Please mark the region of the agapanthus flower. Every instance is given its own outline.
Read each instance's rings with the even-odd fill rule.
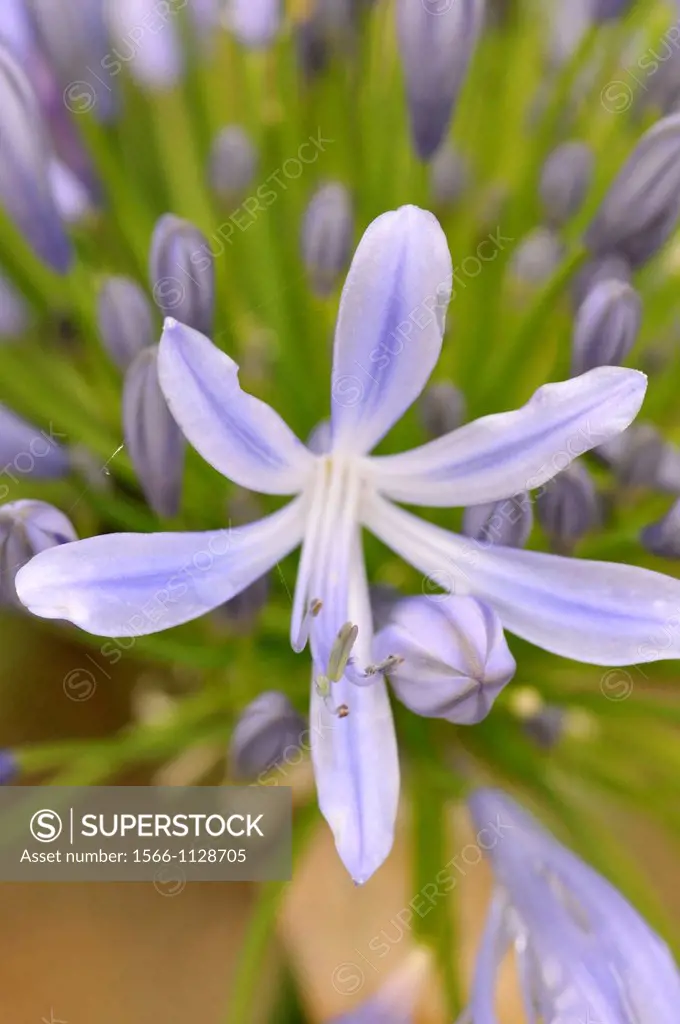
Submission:
[[[312,750],[320,806],[332,829],[340,855],[354,879],[362,883],[377,869],[391,849],[399,788],[397,746],[384,674],[394,662],[374,663],[370,599],[361,545],[362,526],[446,591],[483,599],[511,632],[558,655],[592,663],[616,665],[678,655],[677,640],[661,654],[644,642],[680,605],[680,582],[629,565],[571,560],[541,553],[478,544],[418,518],[394,502],[440,507],[490,503],[542,485],[577,456],[626,429],[641,407],[647,379],[636,370],[600,367],[580,377],[542,387],[521,410],[482,418],[402,455],[368,456],[423,390],[441,352],[453,267],[444,233],[433,215],[410,205],[381,216],[369,226],[355,254],[342,295],[336,330],[331,395],[331,447],[316,455],[295,436],[272,408],[240,389],[237,364],[201,334],[171,319],[166,322],[158,357],[160,383],[171,410],[187,439],[214,468],[242,487],[274,495],[295,495],[294,500],[265,518],[244,526],[201,533],[122,534],[94,537],[39,556],[17,577],[21,600],[39,617],[65,619],[98,636],[140,636],[186,622],[226,602],[302,544],[291,624],[291,645],[299,652],[310,642],[313,667],[311,702]]]
[[[666,945],[610,883],[555,839],[513,801],[499,790],[479,790],[470,797],[469,804],[481,845],[491,861],[495,879],[495,889],[478,955],[469,1008],[463,1019],[473,1024],[498,1024],[495,1007],[497,978],[501,963],[509,949],[514,949],[523,1001],[528,1020],[574,1024],[675,1024],[680,1004],[680,973]]]

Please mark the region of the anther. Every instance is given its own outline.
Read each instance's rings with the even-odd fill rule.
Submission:
[[[358,627],[349,621],[341,627],[333,644],[328,661],[327,676],[331,682],[338,682],[343,676],[350,658],[352,650],[358,635]]]

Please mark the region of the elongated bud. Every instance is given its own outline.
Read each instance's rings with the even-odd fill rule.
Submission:
[[[43,430],[21,419],[8,409],[0,405],[0,458],[3,468],[0,483],[0,501],[11,495],[11,489],[21,478],[54,479],[67,475],[69,468],[69,458],[59,439],[60,434],[51,428]]]
[[[329,295],[346,266],[351,252],[354,229],[353,209],[350,194],[344,185],[332,182],[320,187],[310,201],[304,216],[301,240],[302,258],[309,275],[311,285],[316,294],[323,296]]]
[[[533,511],[531,498],[524,492],[513,497],[496,502],[474,506],[465,509],[463,521],[463,533],[484,546],[495,545],[510,547],[523,547],[529,538],[533,524]]]
[[[566,714],[564,709],[555,705],[549,705],[544,707],[536,713],[525,718],[522,724],[526,735],[540,748],[547,751],[552,749],[557,745],[564,734]]]
[[[56,4],[51,0],[25,0],[41,46],[48,58],[64,96],[65,104],[77,114],[92,110],[101,120],[107,120],[115,114],[117,93],[115,79],[107,69],[111,62],[105,61],[111,50],[110,33],[106,22],[103,0],[81,0],[76,4]]]
[[[404,71],[412,137],[415,149],[421,159],[429,160],[440,146],[447,132],[459,93],[463,84],[475,48],[483,17],[483,0],[457,0],[453,3],[405,0],[397,0],[396,12],[399,47]]]
[[[15,579],[17,572],[37,554],[49,548],[78,539],[72,524],[64,514],[45,502],[30,500],[20,500],[0,506],[0,603],[21,606],[15,588]]]
[[[572,545],[601,522],[601,504],[592,477],[586,468],[576,460],[546,484],[537,498],[537,513],[540,524],[559,550],[568,551]]]
[[[122,371],[126,371],[137,355],[144,349],[152,345],[155,339],[153,308],[145,292],[134,280],[124,277],[107,277],[98,295],[98,324],[104,346],[112,359]]]
[[[215,139],[211,150],[209,176],[212,189],[219,199],[228,204],[239,200],[246,191],[254,179],[258,162],[256,149],[248,133],[240,125],[231,125],[223,129]]]
[[[15,755],[9,750],[5,749],[0,752],[0,785],[6,785],[12,783],[19,773],[19,767]]]
[[[657,487],[667,453],[666,443],[655,428],[649,424],[634,424],[605,444],[597,447],[597,452],[612,468],[620,485],[625,488]]]
[[[267,47],[273,43],[281,28],[281,0],[227,0],[226,4],[225,23],[240,43],[249,48],[257,49]]]
[[[267,691],[262,693],[244,709],[232,733],[229,750],[229,758],[233,776],[240,779],[253,779],[290,758],[296,765],[300,760],[298,752],[302,744],[306,721],[298,714],[284,694],[276,691]]]
[[[39,104],[28,79],[18,63],[4,47],[0,46],[0,202],[40,258],[57,272],[64,274],[68,271],[72,257],[72,250],[54,201],[49,176],[50,152]]]
[[[632,275],[631,267],[623,257],[613,255],[592,260],[585,264],[575,278],[572,287],[574,305],[577,309],[582,305],[589,293],[599,284],[606,281],[617,280],[626,283],[630,283]]]
[[[430,167],[430,185],[433,201],[440,206],[452,206],[460,200],[470,180],[470,172],[466,161],[458,151],[451,146],[445,145],[438,150],[432,160]]]
[[[22,336],[29,328],[31,321],[31,312],[23,297],[15,287],[4,275],[0,272],[0,339],[14,339]]]
[[[140,85],[150,89],[167,89],[178,83],[184,71],[184,61],[177,17],[178,9],[172,12],[170,4],[162,6],[155,0],[105,0],[105,13],[114,45],[111,56],[115,61],[114,66],[125,66]]]
[[[430,386],[424,392],[420,402],[420,415],[423,426],[428,435],[433,438],[440,437],[458,428],[464,422],[466,406],[465,398],[462,392],[450,382],[441,382]]]
[[[642,530],[640,539],[644,547],[652,553],[664,558],[680,559],[680,501],[677,501],[662,519],[646,527]]]
[[[170,518],[176,515],[180,506],[185,446],[183,436],[171,414],[159,385],[157,367],[157,347],[151,347],[140,352],[126,373],[123,396],[123,423],[126,447],[149,505],[158,515]]]
[[[633,347],[641,325],[642,307],[640,296],[631,285],[615,280],[609,280],[596,285],[586,298],[578,311],[575,324],[572,348],[572,375],[576,376],[596,367],[610,365],[621,365]]]
[[[520,283],[532,286],[538,286],[550,279],[558,268],[564,256],[564,246],[559,237],[550,228],[540,227],[532,231],[521,240],[511,256],[510,269],[512,274]]]
[[[602,22],[609,20],[613,20],[625,14],[632,4],[632,0],[594,0],[592,16],[595,21]]]
[[[594,164],[594,157],[590,148],[584,143],[573,141],[558,146],[548,158],[543,168],[540,184],[540,194],[547,222],[558,227],[567,222],[581,207],[591,182]]]
[[[88,189],[76,174],[64,163],[58,159],[54,158],[50,161],[48,175],[54,201],[60,216],[65,224],[79,224],[87,218],[93,211],[93,199]]]
[[[378,633],[374,642],[374,657],[380,661],[393,656],[404,659],[388,672],[390,681],[401,702],[419,715],[441,718],[461,724],[475,724],[487,716],[496,697],[513,676],[516,666],[505,640],[501,623],[494,611],[482,602],[470,597],[447,596],[442,598],[416,597],[399,602],[393,610],[390,624]]]
[[[207,241],[202,232],[188,221],[166,214],[158,221],[153,234],[150,257],[150,276],[154,298],[163,315],[174,319],[207,335],[212,334],[214,315],[215,293],[214,260]]]
[[[611,186],[585,236],[585,244],[593,255],[600,256],[614,253],[625,257],[633,268],[642,265],[656,253],[668,239],[675,228],[680,210],[680,113],[661,120],[643,135]]]

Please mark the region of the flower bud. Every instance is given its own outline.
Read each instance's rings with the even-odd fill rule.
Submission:
[[[92,197],[88,189],[68,165],[55,158],[50,161],[48,175],[54,201],[60,216],[65,224],[79,224],[93,211],[93,202]]]
[[[329,295],[349,260],[354,232],[354,221],[351,197],[344,185],[332,182],[320,187],[309,202],[303,221],[301,243],[303,261],[308,272],[312,288],[317,295],[324,297]]]
[[[642,487],[652,488],[657,487],[667,453],[667,445],[654,426],[647,424],[633,424],[610,441],[597,447],[596,451],[612,468],[620,485],[631,489]]]
[[[495,699],[514,674],[516,665],[507,645],[499,618],[490,607],[473,597],[444,596],[440,598],[418,597],[405,599],[395,606],[390,623],[375,636],[373,654],[379,663],[390,657],[403,660],[388,672],[390,681],[400,701],[419,715],[446,719],[459,724],[475,724],[487,716]]]
[[[422,160],[429,160],[440,146],[447,132],[456,102],[465,78],[481,27],[483,15],[483,3],[479,0],[459,0],[446,4],[436,4],[411,0],[398,0],[396,9],[398,41],[404,72],[412,135],[415,149]]]
[[[594,21],[599,22],[616,19],[626,13],[631,6],[632,0],[594,0],[592,15]]]
[[[540,195],[548,224],[558,227],[566,223],[580,209],[590,185],[594,163],[594,157],[590,148],[584,143],[573,141],[558,146],[548,158],[543,167],[540,184]]]
[[[229,749],[229,757],[233,777],[240,779],[253,779],[295,754],[303,744],[302,736],[305,729],[305,720],[298,714],[284,694],[276,691],[267,691],[262,693],[244,709],[232,733]]]
[[[227,0],[225,18],[226,25],[233,33],[240,43],[249,48],[257,49],[267,47],[273,43],[280,30],[281,22],[281,0]]]
[[[157,347],[151,347],[140,352],[127,370],[123,394],[123,424],[126,447],[145,496],[151,508],[160,516],[171,518],[177,514],[181,499],[185,444],[183,436],[170,412],[160,387],[157,369]]]
[[[31,313],[23,297],[11,282],[0,271],[0,339],[13,339],[21,337],[29,328],[31,321]]]
[[[104,346],[112,359],[121,370],[125,371],[143,349],[152,345],[155,340],[154,317],[152,306],[143,289],[132,279],[120,276],[106,278],[98,296],[98,324]]]
[[[174,86],[181,79],[184,69],[184,60],[176,14],[170,11],[170,5],[161,6],[157,0],[105,0],[105,12],[113,42],[112,56],[118,65],[126,67],[137,83],[149,89],[165,89]]]
[[[564,246],[558,236],[550,229],[541,227],[532,231],[521,240],[512,254],[510,265],[512,274],[520,283],[534,286],[538,286],[544,283],[552,277],[562,261],[564,253]]]
[[[17,597],[15,587],[15,578],[20,569],[39,553],[49,548],[74,541],[78,539],[73,526],[65,515],[51,505],[41,501],[29,500],[20,500],[0,506],[0,603],[22,606]]]
[[[5,749],[0,751],[0,785],[5,785],[9,784],[16,778],[19,773],[19,767],[15,757],[10,750]]]
[[[592,477],[584,465],[575,461],[546,484],[537,497],[537,511],[539,522],[546,533],[560,550],[569,550],[574,543],[599,524],[601,517],[599,498]]]
[[[69,459],[66,452],[54,435],[52,429],[41,430],[21,419],[8,409],[0,405],[0,460],[2,464],[0,471],[0,501],[7,497],[12,484],[16,484],[22,477],[38,479],[56,479],[67,475],[69,470]]]
[[[614,279],[624,283],[630,283],[632,274],[630,266],[623,257],[612,255],[589,261],[584,266],[574,279],[572,288],[574,305],[577,309],[582,305],[589,293],[600,283]]]
[[[219,199],[227,204],[239,200],[253,181],[257,167],[257,152],[249,134],[240,125],[231,125],[222,129],[214,141],[210,157],[209,177],[212,190]]]
[[[648,551],[663,558],[680,559],[680,501],[677,501],[661,520],[646,527],[642,530],[640,538],[643,545]]]
[[[632,267],[639,267],[656,254],[674,231],[680,210],[680,115],[676,114],[662,119],[644,134],[612,184],[586,234],[584,243],[593,255],[600,256],[615,253],[626,258]]]
[[[509,547],[524,547],[529,537],[533,524],[533,511],[531,499],[525,491],[515,496],[495,502],[465,508],[463,520],[463,534],[486,546],[491,544]]]
[[[64,274],[68,271],[72,258],[72,250],[55,203],[49,177],[50,152],[41,111],[31,85],[22,68],[6,49],[0,46],[0,202],[38,256],[57,272]]]
[[[434,202],[441,206],[451,206],[460,200],[469,182],[470,175],[467,163],[461,155],[451,146],[446,145],[441,147],[436,153],[432,160],[430,167],[430,186]]]
[[[212,334],[215,302],[215,283],[214,260],[206,239],[202,232],[188,221],[166,214],[158,220],[153,234],[150,257],[150,277],[155,301],[164,316],[172,318],[207,335]]]
[[[420,417],[425,431],[432,438],[438,438],[458,428],[464,422],[466,405],[463,393],[454,385],[448,382],[441,382],[429,386],[424,392],[420,400]]]
[[[78,0],[77,4],[55,4],[53,0],[25,0],[41,47],[49,61],[68,105],[70,88],[81,86],[83,97],[87,97],[87,107],[103,120],[111,119],[116,109],[116,95],[114,77],[108,72],[106,58],[111,49],[109,32],[105,17],[103,0]]]
[[[632,286],[623,282],[614,279],[597,284],[586,298],[577,313],[572,344],[572,375],[577,376],[599,366],[621,365],[633,347],[641,325],[642,307],[640,296]]]
[[[269,597],[269,575],[267,574],[256,580],[230,600],[217,608],[212,614],[214,621],[219,624],[225,626],[236,634],[243,635],[253,632],[262,611],[266,605]]]
[[[524,731],[529,738],[541,749],[548,751],[554,748],[563,736],[565,729],[565,721],[566,715],[564,709],[555,705],[547,705],[533,715],[527,717],[522,723]]]

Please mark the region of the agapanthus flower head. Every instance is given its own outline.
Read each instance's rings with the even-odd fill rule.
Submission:
[[[614,279],[597,283],[585,298],[576,315],[572,345],[572,373],[579,374],[597,366],[622,364],[635,344],[642,320],[642,305],[639,293],[630,284]]]
[[[392,687],[400,700],[416,714],[444,719],[460,724],[470,725],[481,721],[490,711],[494,700],[514,675],[516,665],[507,645],[500,620],[491,608],[475,598],[450,595],[430,595],[404,599],[393,607],[388,624],[376,636],[373,647],[376,663],[393,662],[393,666],[387,670]]]
[[[680,973],[666,945],[612,885],[561,844],[505,794],[496,790],[480,789],[469,798],[469,805],[478,835],[492,828],[492,841],[481,843],[491,862],[495,881],[495,889],[477,960],[468,1015],[471,1024],[497,1024],[496,991],[499,967],[509,949],[514,949],[525,1012],[537,1019],[568,1024],[589,1021],[605,1024],[674,1024],[680,1003]]]
[[[98,296],[98,325],[103,344],[111,358],[124,373],[138,354],[145,348],[152,345],[156,339],[154,327],[154,312],[148,296],[137,282],[130,278],[118,276],[105,277]]]
[[[39,257],[59,273],[66,273],[71,263],[72,249],[56,206],[49,177],[51,151],[41,110],[30,82],[20,64],[4,46],[0,45],[0,202]]]
[[[299,652],[309,643],[312,659],[311,748],[320,806],[334,833],[339,853],[355,880],[364,882],[385,858],[392,844],[399,789],[397,746],[384,676],[395,660],[373,661],[370,597],[361,545],[362,526],[447,592],[488,603],[506,629],[554,653],[592,663],[617,665],[678,655],[677,640],[660,652],[644,645],[650,633],[678,608],[680,582],[628,565],[581,561],[472,541],[420,519],[395,503],[440,507],[491,503],[542,485],[579,454],[625,430],[640,409],[647,383],[643,373],[618,367],[600,367],[580,377],[542,387],[521,410],[485,417],[406,453],[376,457],[369,454],[420,395],[439,357],[454,269],[444,233],[431,213],[408,205],[378,217],[364,233],[348,273],[337,318],[331,385],[331,449],[318,455],[304,445],[271,407],[241,389],[237,364],[201,333],[168,318],[158,356],[159,381],[170,409],[189,442],[220,473],[242,487],[272,495],[294,495],[292,502],[250,525],[199,533],[122,534],[94,537],[39,556],[19,574],[17,584],[22,600],[37,616],[66,619],[99,636],[145,635],[197,618],[235,596],[302,544],[291,622],[291,644]],[[428,309],[415,327],[410,317],[414,309]]]
[[[458,0],[454,3],[413,2],[413,0],[398,0],[396,7],[398,39],[404,72],[413,141],[416,152],[424,161],[432,158],[444,139],[474,51],[483,20],[484,0]]]
[[[663,246],[675,229],[680,211],[680,115],[672,115],[658,121],[642,137],[612,183],[585,235],[585,243],[590,252],[597,257],[615,254],[624,257],[633,268],[644,264]]]
[[[255,779],[286,759],[295,757],[295,764],[299,760],[297,756],[302,743],[306,724],[302,716],[297,713],[286,696],[278,691],[267,691],[258,695],[242,712],[231,735],[229,750],[229,760],[233,777],[241,779]]]
[[[51,547],[76,540],[77,536],[71,523],[63,513],[47,503],[33,500],[21,500],[0,505],[0,600],[2,604],[18,604],[14,583],[17,572],[35,555]]]

